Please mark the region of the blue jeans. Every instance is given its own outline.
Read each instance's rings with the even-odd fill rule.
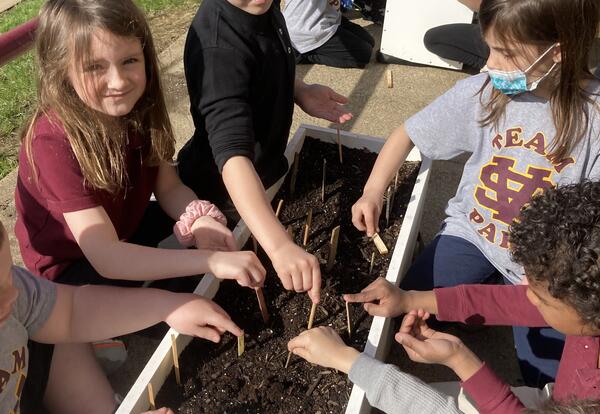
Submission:
[[[400,284],[401,288],[407,290],[429,290],[439,287],[449,287],[464,284],[502,283],[503,279],[501,274],[497,270],[473,244],[459,237],[444,235],[439,235],[431,242],[417,258]],[[564,335],[551,328],[537,328],[513,327],[514,341],[522,376],[527,386],[542,388],[546,383],[554,381],[564,344]],[[503,280],[506,285],[510,282]]]

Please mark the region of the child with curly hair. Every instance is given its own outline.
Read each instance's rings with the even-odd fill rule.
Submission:
[[[464,285],[427,291],[404,291],[381,278],[369,285],[361,293],[345,295],[347,302],[363,302],[368,314],[389,317],[395,317],[408,312],[395,339],[403,345],[410,358],[418,362],[443,364],[453,369],[462,381],[462,387],[475,402],[479,411],[485,413],[520,413],[525,406],[498,377],[471,351],[457,337],[432,330],[425,322],[430,314],[435,314],[439,320],[473,324],[536,327],[551,327],[567,336],[551,398],[556,401],[565,403],[575,399],[600,399],[600,203],[600,182],[587,181],[549,189],[534,197],[523,207],[517,220],[510,227],[510,247],[513,260],[524,267],[528,285]],[[292,340],[290,348],[300,355],[305,345],[296,347]],[[358,357],[357,352],[353,357],[355,362]]]

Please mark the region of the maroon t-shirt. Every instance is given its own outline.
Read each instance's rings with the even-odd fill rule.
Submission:
[[[32,146],[32,151],[37,181],[33,177],[24,146],[19,153],[19,167],[15,198],[16,202],[17,218],[15,231],[25,265],[32,272],[45,278],[53,280],[73,262],[84,257],[83,253],[66,223],[63,214],[99,206],[103,207],[111,220],[120,240],[128,240],[138,228],[156,183],[158,168],[141,165],[148,144],[138,133],[130,132],[126,158],[128,178],[128,188],[113,196],[107,192],[94,189],[85,184],[80,167],[60,122],[43,116],[36,121]]]

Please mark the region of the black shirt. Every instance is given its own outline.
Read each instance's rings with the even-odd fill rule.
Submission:
[[[290,39],[279,7],[275,4],[263,15],[252,15],[232,5],[226,0],[204,0],[194,18],[187,37],[184,53],[184,66],[195,130],[194,134],[178,155],[179,172],[183,182],[194,190],[198,196],[218,203],[229,198],[221,177],[222,167],[229,158],[241,155],[250,158],[266,189],[275,182],[287,171],[287,162],[284,155],[292,119],[294,104],[295,61]]]

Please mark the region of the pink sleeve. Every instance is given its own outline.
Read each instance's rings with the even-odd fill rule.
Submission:
[[[542,327],[548,326],[535,306],[531,304],[526,295],[527,285],[510,286],[496,285],[461,285],[456,287],[435,289],[438,311],[438,319],[446,321],[456,321],[471,324]]]
[[[517,397],[512,392],[509,386],[497,377],[493,371],[488,366],[484,364],[480,370],[478,371],[466,381],[462,383],[463,388],[473,400],[481,414],[519,414],[526,408]]]
[[[101,205],[95,192],[84,185],[84,179],[78,162],[66,137],[62,135],[44,133],[34,137],[32,148],[35,170],[41,195],[47,199],[49,209],[63,213],[76,211],[94,207]]]

